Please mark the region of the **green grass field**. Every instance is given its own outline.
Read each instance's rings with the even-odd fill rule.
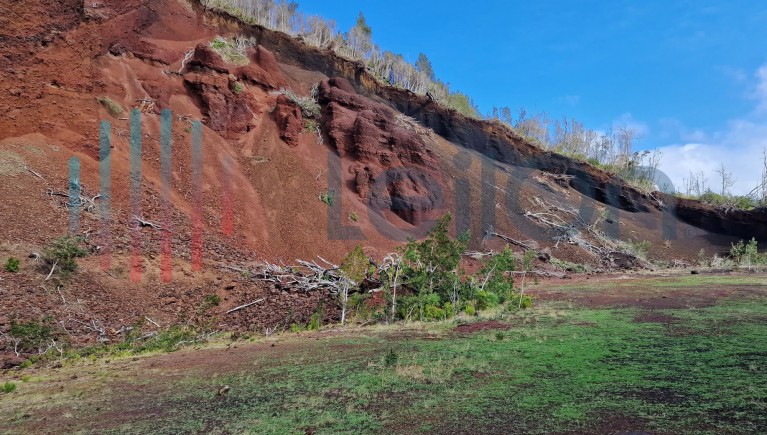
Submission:
[[[508,331],[491,330],[468,334],[454,333],[455,322],[384,327],[318,335],[288,335],[240,345],[235,349],[193,350],[123,362],[119,370],[103,362],[38,373],[10,394],[0,394],[0,432],[21,433],[61,426],[65,432],[81,430],[103,433],[248,433],[260,434],[471,433],[622,433],[627,432],[721,434],[725,433],[767,433],[767,294],[745,299],[724,299],[709,307],[651,310],[633,308],[585,307],[559,301],[542,302],[526,312],[496,312],[492,317],[512,325]],[[232,387],[224,397],[215,395],[220,384]],[[697,281],[680,283],[677,287],[704,285]],[[76,381],[66,382],[79,369],[81,374]],[[727,285],[717,278],[707,284]],[[39,398],[55,388],[46,401]]]

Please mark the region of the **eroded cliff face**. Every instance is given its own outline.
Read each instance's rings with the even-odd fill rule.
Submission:
[[[370,201],[370,205],[377,210],[388,209],[412,225],[419,225],[431,216],[431,212],[442,210],[442,179],[437,162],[420,135],[397,122],[398,116],[390,107],[359,95],[345,78],[323,80],[320,86],[319,101],[324,107],[323,124],[332,145],[341,157],[351,161],[347,171],[354,175],[354,189],[361,199]]]
[[[453,207],[444,198],[454,196],[453,173],[445,171],[444,159],[433,154],[435,138],[426,138],[397,121],[410,116],[440,139],[472,152],[528,179],[538,172],[567,176],[565,196],[574,191],[581,196],[567,201],[601,204],[652,222],[641,225],[669,228],[668,221],[682,222],[714,236],[711,242],[722,248],[728,246],[731,239],[756,237],[761,241],[767,240],[767,211],[724,211],[657,193],[650,197],[620,182],[618,178],[586,164],[536,148],[499,123],[469,119],[422,96],[382,85],[359,63],[343,59],[329,51],[312,48],[287,35],[240,23],[233,17],[205,10],[198,4],[170,0],[112,1],[85,5],[77,1],[57,2],[55,9],[38,2],[11,5],[14,12],[31,20],[8,22],[2,42],[3,91],[0,106],[8,115],[0,120],[5,137],[39,134],[63,142],[68,150],[98,161],[98,118],[107,116],[96,100],[106,95],[126,107],[134,106],[137,99],[151,98],[155,108],[146,114],[150,124],[161,109],[170,108],[185,118],[200,117],[212,134],[205,137],[218,152],[239,156],[241,163],[235,172],[240,181],[256,177],[255,166],[245,160],[268,161],[260,147],[274,137],[294,150],[284,155],[318,167],[311,170],[321,174],[328,162],[323,153],[330,149],[342,158],[344,185],[355,197],[346,199],[346,190],[337,193],[356,210],[344,210],[336,214],[366,212],[366,206],[399,217],[404,224],[416,226]],[[323,108],[319,128],[327,143],[319,145],[296,104],[275,92],[284,86],[306,94],[310,85],[322,82],[320,101]],[[229,65],[208,46],[212,38],[221,34],[253,36],[259,44],[249,51],[247,65]],[[256,222],[252,235],[242,240],[269,240],[274,232],[259,226],[256,214],[266,211],[261,199],[245,195],[247,184],[241,183],[244,202],[257,205],[243,208],[243,222]],[[211,194],[217,194],[221,182],[211,178]],[[127,132],[124,120],[112,119],[115,127]],[[191,205],[181,200],[179,208],[187,211]],[[270,251],[262,242],[250,246]],[[283,186],[307,186],[293,181]],[[379,240],[383,250],[392,246]],[[190,140],[181,132],[178,141]],[[298,237],[301,232],[284,230]],[[270,248],[282,242],[269,241]]]
[[[437,104],[428,98],[411,92],[386,86],[372,76],[361,63],[341,58],[330,51],[316,49],[286,35],[255,26],[242,26],[236,19],[223,13],[212,12],[215,17],[233,26],[238,26],[245,33],[254,36],[267,48],[274,51],[279,61],[322,72],[327,77],[343,77],[350,83],[358,94],[386,104],[400,113],[413,118],[445,139],[461,147],[475,151],[493,160],[521,168],[573,176],[570,186],[583,195],[602,203],[630,213],[658,210],[665,216],[662,220],[676,219],[710,233],[738,238],[756,237],[758,241],[767,242],[767,210],[763,208],[750,211],[724,211],[695,201],[683,200],[657,192],[651,197],[627,185],[614,175],[582,162],[537,148],[498,122],[471,119],[455,111]]]
[[[234,273],[224,267],[264,259],[276,262],[319,257],[337,263],[359,243],[372,258],[381,259],[409,237],[421,236],[434,218],[449,212],[454,215],[454,233],[471,232],[470,250],[500,250],[507,244],[494,231],[556,258],[608,268],[598,255],[561,237],[575,228],[586,234],[583,222],[629,241],[649,241],[652,256],[683,264],[704,248],[708,255],[725,250],[740,237],[767,240],[767,211],[723,211],[663,195],[645,196],[611,175],[580,162],[540,150],[498,123],[469,119],[418,95],[381,85],[360,64],[305,45],[286,35],[247,25],[182,0],[104,0],[98,2],[33,0],[5,3],[10,13],[0,16],[0,114],[0,254],[24,259],[69,231],[69,205],[59,194],[69,189],[69,163],[73,157],[81,163],[80,185],[94,206],[80,210],[79,229],[95,253],[81,261],[81,272],[60,293],[78,306],[63,304],[58,293],[37,291],[41,278],[32,259],[22,261],[22,273],[3,275],[3,310],[35,321],[49,315],[62,320],[74,339],[92,343],[97,337],[84,326],[99,322],[119,329],[149,317],[167,326],[181,318],[198,319],[200,306],[211,293],[222,298],[217,313],[263,298],[258,310],[242,310],[221,318],[221,328],[254,330],[307,322],[323,303],[326,318],[337,315],[330,295],[313,292],[301,293]],[[131,109],[140,111],[142,152],[141,216],[134,216],[131,200]],[[230,64],[209,46],[218,35],[255,37],[258,44],[248,51],[244,64]],[[171,189],[163,191],[160,112],[165,109],[173,111]],[[101,127],[109,126],[110,215],[103,217],[94,198],[102,189]],[[307,117],[298,104],[278,91],[283,87],[305,97],[318,84],[321,115]],[[203,271],[192,270],[191,237],[196,213],[202,232]],[[166,242],[170,234],[172,283],[161,282],[161,244]],[[193,120],[201,120],[204,151],[196,163],[191,149]],[[555,228],[535,218],[565,211]],[[162,225],[163,231],[136,225],[136,217]],[[112,113],[102,102],[108,99],[123,111]],[[139,283],[128,278],[137,270],[145,275]],[[139,247],[137,259],[130,256],[136,239]],[[0,328],[8,327],[8,318],[0,317]],[[107,332],[108,339],[121,339],[118,333]]]

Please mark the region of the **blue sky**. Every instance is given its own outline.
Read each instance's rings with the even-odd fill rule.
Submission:
[[[572,116],[593,129],[604,130],[619,123],[636,127],[643,135],[639,145],[646,149],[660,148],[665,155],[661,166],[678,185],[686,172],[703,170],[714,185],[716,176],[712,172],[721,160],[739,178],[735,192],[748,191],[759,175],[758,158],[767,139],[767,67],[767,41],[767,1],[623,1],[488,1],[473,3],[450,1],[403,1],[299,0],[301,10],[335,20],[344,32],[353,25],[360,10],[365,14],[378,44],[413,61],[421,51],[429,57],[439,78],[471,96],[485,114],[494,106],[524,107],[533,112],[546,111],[551,117]]]

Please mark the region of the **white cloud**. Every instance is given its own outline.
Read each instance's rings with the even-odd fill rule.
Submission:
[[[562,99],[564,102],[570,106],[575,106],[580,102],[581,96],[577,95],[565,95]]]
[[[691,129],[687,127],[680,121],[674,118],[664,118],[659,121],[661,129],[658,134],[662,140],[667,140],[678,139],[684,142],[695,143],[706,143],[709,139],[707,133],[701,129]]]
[[[747,73],[743,69],[736,68],[729,66],[719,67],[719,69],[722,73],[736,83],[743,83],[747,81],[749,77]]]
[[[673,182],[677,191],[683,191],[683,178],[689,178],[690,173],[703,173],[708,180],[707,185],[717,192],[721,189],[721,178],[716,172],[722,163],[737,181],[731,192],[735,194],[746,194],[759,184],[763,166],[762,158],[764,149],[767,149],[767,64],[758,69],[755,75],[757,82],[751,95],[757,102],[753,112],[728,122],[726,129],[709,135],[699,130],[689,130],[676,120],[668,120],[660,123],[665,129],[674,130],[685,143],[673,144],[659,148],[663,155],[659,169],[665,173]]]
[[[640,138],[646,136],[650,133],[650,129],[649,125],[634,118],[631,113],[624,113],[613,121],[612,125],[612,129],[616,131],[620,128],[628,128],[634,130]]]

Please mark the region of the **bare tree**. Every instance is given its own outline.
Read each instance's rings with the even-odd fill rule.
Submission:
[[[617,161],[615,162],[619,167],[627,168],[632,161],[633,149],[635,144],[640,138],[640,137],[637,131],[625,125],[617,127],[617,144],[618,148],[617,153]]]
[[[514,125],[515,130],[529,140],[535,142],[540,146],[545,148],[549,147],[550,142],[549,137],[549,125],[550,123],[546,113],[541,113],[533,115],[528,114],[525,108],[521,108],[517,119]]]
[[[731,172],[727,171],[723,163],[721,163],[719,169],[714,172],[720,175],[721,183],[721,191],[720,193],[723,197],[728,195],[728,190],[735,184],[736,180],[733,176]]]

